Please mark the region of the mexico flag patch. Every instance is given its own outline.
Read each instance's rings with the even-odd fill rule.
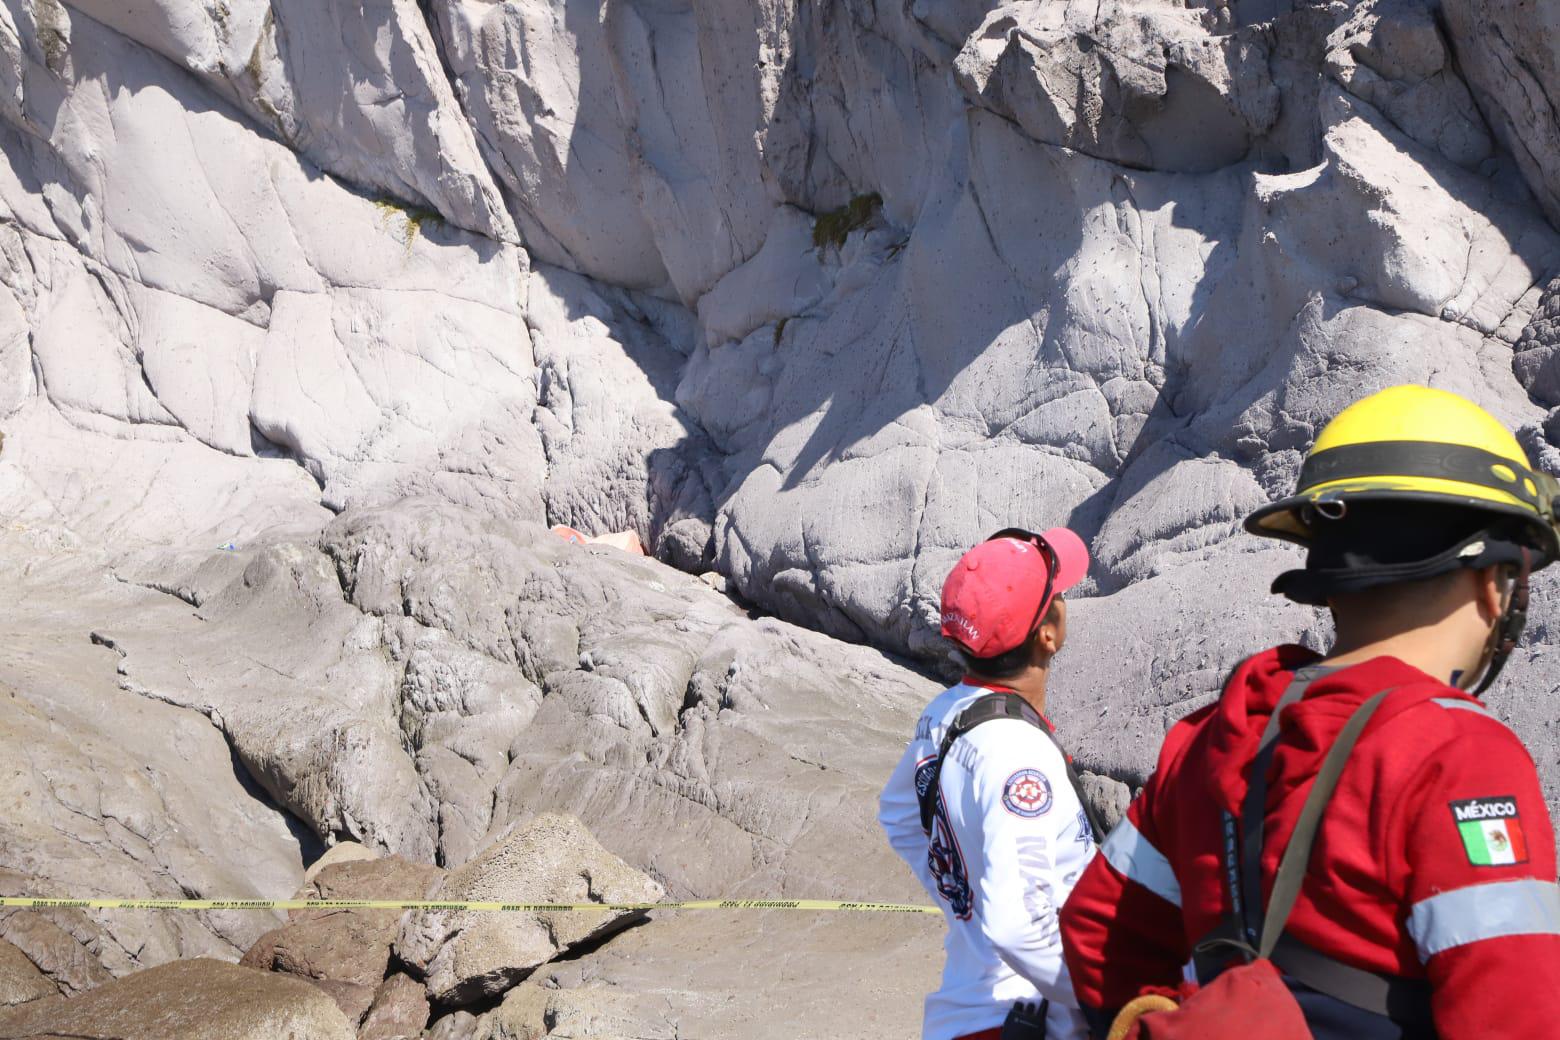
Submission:
[[[1470,863],[1477,866],[1496,866],[1523,863],[1529,858],[1515,798],[1510,796],[1453,801],[1450,806]]]

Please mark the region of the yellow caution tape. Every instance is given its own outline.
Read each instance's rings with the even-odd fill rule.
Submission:
[[[458,900],[418,901],[358,900],[344,899],[310,900],[219,899],[209,900],[91,898],[87,899],[0,897],[0,907],[31,909],[74,908],[78,909],[211,911],[216,910],[410,910],[506,912],[635,911],[666,910],[755,910],[843,911],[854,912],[940,914],[941,910],[932,906],[886,903],[821,900],[745,900],[739,899],[644,903],[587,903],[583,904],[515,903]]]

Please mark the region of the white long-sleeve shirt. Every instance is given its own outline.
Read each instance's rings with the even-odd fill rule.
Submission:
[[[916,774],[935,759],[946,730],[966,707],[990,690],[962,683],[935,698],[919,719],[915,735],[881,795],[879,819],[891,844],[943,909],[948,926],[945,967],[940,988],[925,999],[923,1040],[948,1040],[1001,1025],[1015,1001],[1049,999],[1048,1040],[1084,1040],[1087,1034],[1063,959],[1057,914],[1096,848],[1082,807],[1067,777],[1065,759],[1056,745],[1040,730],[1018,719],[1001,719],[978,726],[955,743],[941,771],[939,808],[930,840],[922,829],[916,792]]]

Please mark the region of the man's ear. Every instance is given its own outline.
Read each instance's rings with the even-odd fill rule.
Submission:
[[[1048,612],[1037,633],[1037,647],[1044,658],[1048,659],[1058,653],[1064,639],[1066,602],[1058,598]]]
[[[1476,600],[1483,620],[1491,624],[1497,623],[1504,612],[1508,587],[1510,583],[1506,568],[1500,564],[1478,570],[1474,575],[1476,583]]]

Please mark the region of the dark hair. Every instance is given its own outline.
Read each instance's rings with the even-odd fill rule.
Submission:
[[[1052,600],[1042,620],[1021,644],[999,655],[983,658],[969,658],[969,670],[981,676],[997,679],[1010,678],[1022,672],[1032,661],[1034,644],[1038,640],[1040,630],[1044,625],[1056,623],[1060,616],[1059,605],[1063,598],[1058,594]]]

